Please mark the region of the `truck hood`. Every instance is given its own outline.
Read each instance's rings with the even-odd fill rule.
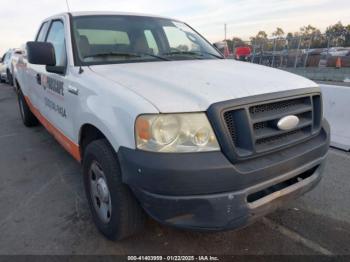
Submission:
[[[305,78],[280,70],[248,63],[231,60],[192,60],[188,61],[172,61],[135,63],[91,66],[90,69],[97,74],[118,84],[130,89],[150,102],[162,113],[203,111],[207,110],[210,105],[217,102],[267,93],[284,91],[317,86],[315,83]]]

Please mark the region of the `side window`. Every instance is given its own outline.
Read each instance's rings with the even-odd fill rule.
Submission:
[[[65,38],[64,25],[62,21],[57,20],[52,22],[46,41],[52,43],[54,47],[55,51],[56,61],[56,66],[66,66],[67,57],[66,53]]]
[[[159,54],[159,49],[157,43],[153,34],[151,30],[145,30],[144,32],[148,46],[149,48],[153,50],[153,54]]]
[[[48,22],[44,22],[46,23],[43,23],[38,34],[37,33],[36,41],[40,42],[44,42],[45,41],[45,37],[49,23]]]
[[[11,53],[12,52],[8,52],[5,57],[4,62],[8,62],[9,59],[10,61]]]

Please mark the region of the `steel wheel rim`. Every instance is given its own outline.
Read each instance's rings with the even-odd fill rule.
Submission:
[[[106,178],[103,171],[101,167],[97,161],[93,161],[90,167],[89,174],[89,178],[90,192],[91,200],[93,203],[94,208],[100,220],[104,223],[109,223],[111,218],[112,212],[111,198]]]

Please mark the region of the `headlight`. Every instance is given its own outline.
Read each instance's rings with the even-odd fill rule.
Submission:
[[[156,152],[188,152],[211,151],[219,151],[220,148],[212,128],[205,114],[203,113],[187,113],[183,114],[169,114],[147,115],[142,115],[137,118],[135,126],[136,145],[138,149]]]

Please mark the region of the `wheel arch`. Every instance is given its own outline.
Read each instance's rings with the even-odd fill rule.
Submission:
[[[101,139],[105,139],[111,144],[104,132],[94,125],[89,123],[85,123],[80,127],[79,134],[79,146],[81,158],[83,159],[85,150],[87,145],[96,140]]]

